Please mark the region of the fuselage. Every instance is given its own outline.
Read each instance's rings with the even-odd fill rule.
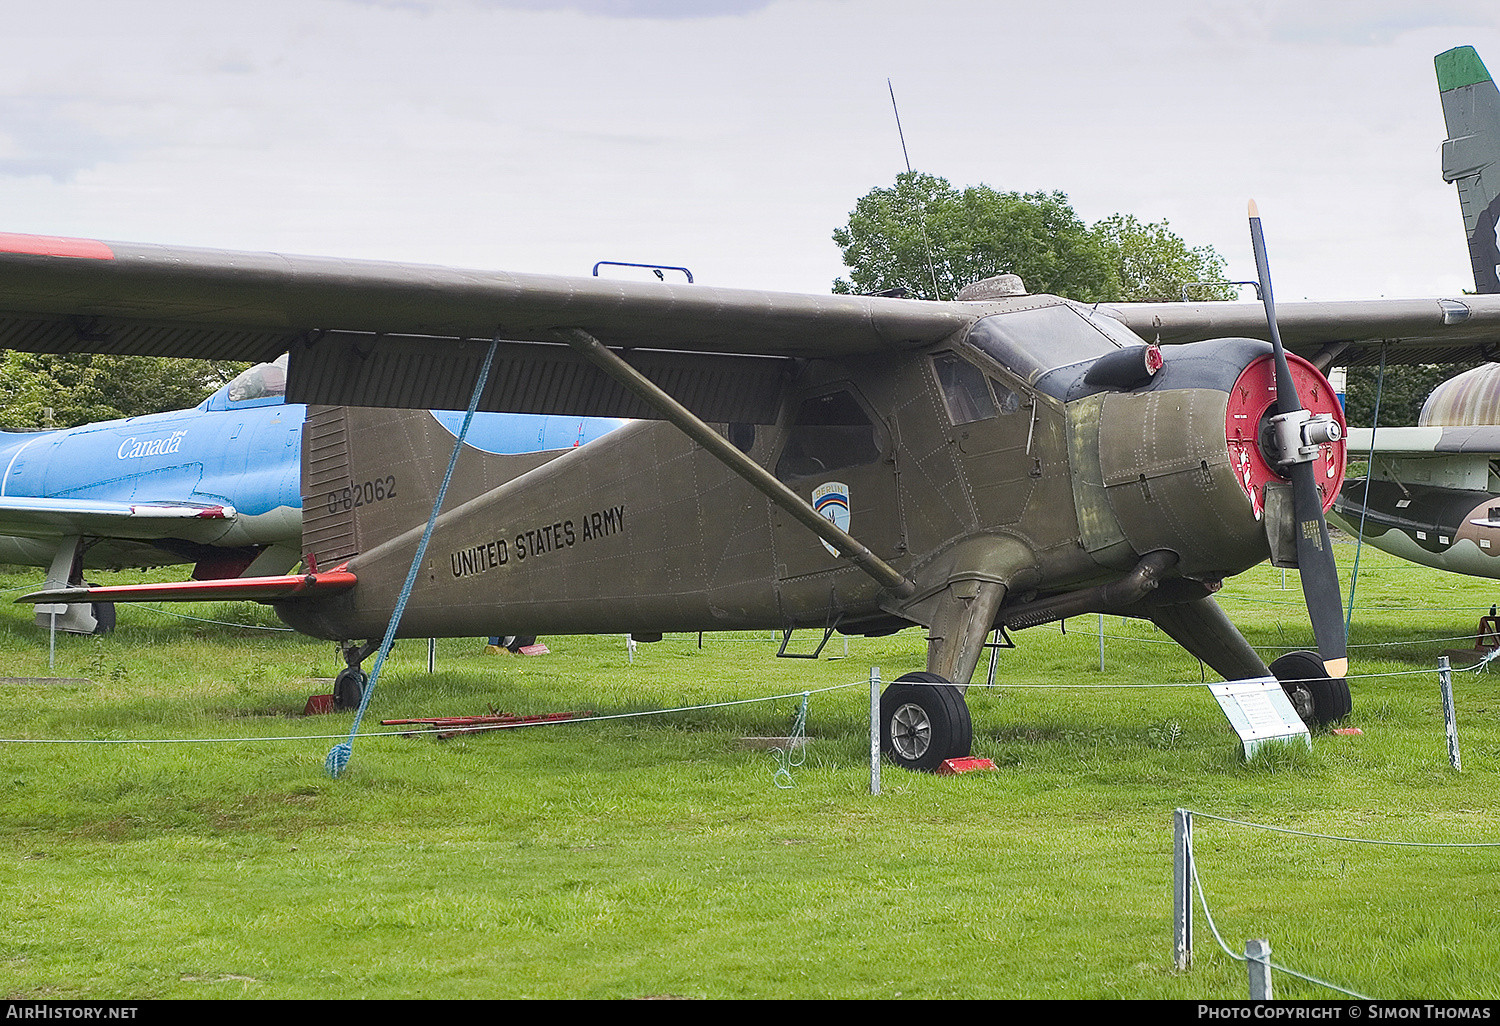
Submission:
[[[466,635],[500,621],[526,633],[609,633],[829,626],[880,634],[914,622],[930,624],[942,594],[997,584],[1006,590],[1001,615],[1058,595],[1087,594],[1131,571],[1149,553],[1172,552],[1174,576],[1197,588],[1169,592],[1195,595],[1267,558],[1266,473],[1255,469],[1262,423],[1275,398],[1268,343],[1229,338],[1171,348],[1161,373],[1089,382],[1088,371],[1101,358],[1148,347],[1118,323],[1051,296],[1005,303],[951,340],[918,353],[806,361],[787,385],[775,424],[725,425],[725,436],[788,487],[915,583],[915,595],[900,601],[668,422],[638,421],[583,451],[566,454],[474,497],[441,515],[400,625],[403,636]],[[335,598],[278,603],[283,619],[309,633],[343,640],[379,635],[405,578],[422,527],[413,520],[405,529],[375,537],[348,561],[359,585]],[[378,468],[396,455],[373,430],[350,433],[348,466]],[[1319,457],[1333,489],[1342,473],[1342,446]],[[1333,399],[1324,379],[1305,365],[1326,406]],[[316,515],[360,521],[361,512],[329,509]]]

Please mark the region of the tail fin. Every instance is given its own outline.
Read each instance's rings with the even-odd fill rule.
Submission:
[[[1500,92],[1473,47],[1463,46],[1446,51],[1434,59],[1448,136],[1442,147],[1443,179],[1457,184],[1477,291],[1482,294],[1500,293],[1500,244],[1497,240],[1497,222],[1500,218]]]
[[[302,452],[303,552],[313,556],[318,567],[327,569],[425,522],[428,517],[456,439],[440,416],[421,410],[310,406],[304,423]],[[622,422],[600,418],[571,418],[507,414],[480,414],[460,457],[444,505],[449,509],[487,492],[571,450],[562,445],[585,443]]]

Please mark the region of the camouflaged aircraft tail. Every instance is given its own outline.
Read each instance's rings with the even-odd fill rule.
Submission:
[[[1442,173],[1445,181],[1457,184],[1477,292],[1483,294],[1500,293],[1500,246],[1497,242],[1497,222],[1500,218],[1500,92],[1473,47],[1463,46],[1444,52],[1434,59],[1448,136],[1442,146]]]

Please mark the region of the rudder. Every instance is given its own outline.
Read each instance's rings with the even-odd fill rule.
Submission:
[[[1457,185],[1477,292],[1481,294],[1500,293],[1500,250],[1496,230],[1500,215],[1500,92],[1476,52],[1471,46],[1461,46],[1437,55],[1435,65],[1448,137],[1442,147],[1443,180]]]

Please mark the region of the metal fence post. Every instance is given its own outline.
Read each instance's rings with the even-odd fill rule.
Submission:
[[[436,646],[436,638],[428,638],[427,671],[430,674],[435,672]]]
[[[1461,761],[1456,728],[1456,716],[1453,698],[1450,661],[1448,656],[1439,656],[1439,675],[1446,729],[1448,753],[1450,763],[1455,771],[1461,772]]]
[[[1178,808],[1173,813],[1173,906],[1174,963],[1177,970],[1184,971],[1191,967],[1193,943],[1192,932],[1192,853],[1191,849],[1192,815],[1189,810]]]
[[[880,747],[881,737],[880,714],[880,670],[878,666],[870,668],[870,794],[880,795]]]
[[[1251,939],[1246,942],[1246,963],[1249,979],[1249,1000],[1274,1001],[1270,962],[1270,945],[1267,939]]]

